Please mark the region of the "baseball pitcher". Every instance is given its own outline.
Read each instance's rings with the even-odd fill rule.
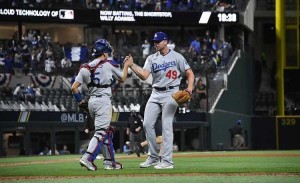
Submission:
[[[173,155],[173,124],[172,124],[175,113],[179,103],[173,96],[171,95],[179,91],[179,86],[182,74],[185,73],[188,81],[188,85],[184,93],[178,95],[180,99],[183,97],[185,103],[187,98],[188,100],[192,94],[194,79],[194,73],[183,56],[179,53],[167,47],[168,41],[168,37],[166,33],[162,32],[158,32],[154,34],[153,42],[157,52],[147,57],[143,68],[142,68],[135,64],[130,67],[140,79],[145,80],[149,77],[150,73],[153,77],[152,86],[152,92],[145,109],[144,120],[144,128],[149,147],[149,155],[146,161],[140,164],[141,169],[152,166],[156,169],[172,169],[174,165],[172,157]],[[159,151],[157,147],[154,125],[160,113],[162,113],[161,120],[162,118],[162,136],[163,138],[161,163],[159,160]],[[133,60],[129,54],[129,60]],[[185,96],[189,94],[189,98]],[[183,103],[182,99],[180,103]]]

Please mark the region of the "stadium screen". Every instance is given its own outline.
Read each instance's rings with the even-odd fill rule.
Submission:
[[[232,23],[239,23],[239,13],[235,12],[212,12],[208,11],[202,12],[159,12],[137,11],[110,11],[104,10],[72,9],[24,9],[20,8],[16,9],[10,8],[0,8],[0,19],[4,21],[19,21],[42,22],[71,23],[82,23],[105,24],[126,24],[151,25],[194,25],[209,24]]]

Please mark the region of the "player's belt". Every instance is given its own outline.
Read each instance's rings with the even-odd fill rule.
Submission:
[[[101,95],[92,95],[89,97],[94,98],[101,98],[103,96]]]
[[[107,88],[112,86],[109,84],[105,84],[107,85],[96,85],[97,88]]]
[[[100,84],[97,85],[93,83],[90,83],[86,86],[91,87],[104,88],[112,87],[111,86],[111,84],[99,85]]]
[[[180,86],[178,85],[174,86],[170,86],[164,87],[153,87],[155,90],[160,91],[165,91],[171,89],[175,89],[173,88]]]

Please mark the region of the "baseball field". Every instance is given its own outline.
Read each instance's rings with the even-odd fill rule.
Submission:
[[[113,182],[131,183],[135,182],[142,183],[149,183],[153,182],[158,183],[162,182],[166,183],[170,182],[174,183],[209,182],[219,183],[226,182],[251,182],[256,183],[260,182],[281,183],[300,183],[300,150],[292,150],[290,151],[226,151],[204,152],[182,152],[174,154],[174,161],[175,165],[174,169],[166,170],[157,170],[152,167],[144,169],[139,168],[139,164],[146,159],[146,155],[138,157],[134,154],[130,155],[124,154],[117,154],[117,160],[124,165],[124,169],[120,170],[104,170],[102,164],[102,160],[96,160],[95,163],[98,167],[98,171],[88,171],[79,165],[79,161],[80,155],[41,156],[11,157],[0,158],[0,182],[7,183],[18,182],[27,183],[32,182],[37,183],[41,182],[70,183],[78,183]]]

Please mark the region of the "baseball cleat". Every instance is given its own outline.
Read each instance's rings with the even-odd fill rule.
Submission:
[[[146,161],[140,164],[140,168],[146,168],[151,166],[155,166],[155,165],[159,164],[159,159],[155,159],[148,157]]]
[[[171,164],[164,162],[162,162],[153,167],[156,169],[173,169],[174,168],[173,164]]]
[[[86,168],[91,171],[95,171],[97,169],[96,165],[93,164],[93,162],[91,162],[83,158],[81,158],[79,162],[81,163],[79,164],[83,167],[87,167]]]
[[[116,170],[123,169],[123,165],[121,163],[117,162],[109,161],[105,160],[103,163],[105,171],[106,170]]]

